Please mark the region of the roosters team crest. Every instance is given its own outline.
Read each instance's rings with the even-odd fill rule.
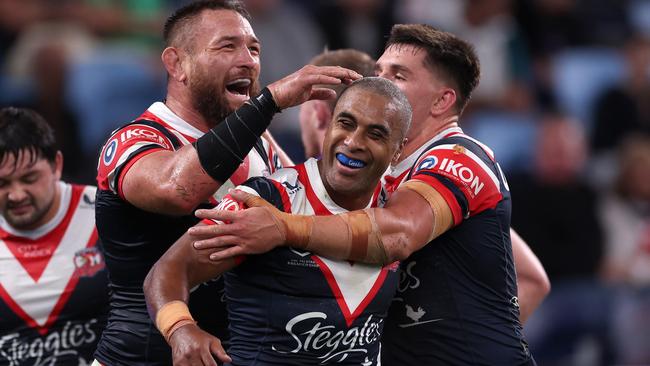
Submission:
[[[101,270],[105,268],[105,263],[102,255],[97,247],[90,247],[77,251],[74,255],[74,261],[76,272],[79,277],[91,277]]]

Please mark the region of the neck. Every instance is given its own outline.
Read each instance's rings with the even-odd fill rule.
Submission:
[[[60,185],[58,181],[55,184],[55,192],[52,204],[51,205],[43,217],[28,228],[25,229],[29,230],[33,230],[41,227],[50,222],[56,215],[61,205],[61,198],[62,194]]]
[[[165,104],[172,112],[191,125],[201,131],[206,132],[212,127],[204,118],[200,113],[191,107],[192,104],[189,98],[176,97],[170,93],[166,96]]]
[[[369,189],[359,192],[347,192],[343,193],[335,190],[331,186],[327,181],[326,175],[323,169],[322,159],[317,161],[320,178],[328,194],[334,203],[343,208],[350,211],[358,210],[366,208],[371,199],[378,181]]]
[[[416,128],[412,125],[408,135],[408,140],[398,160],[400,162],[408,157],[439,133],[449,128],[458,127],[459,115],[453,115],[446,118],[437,120],[432,118],[428,118]]]

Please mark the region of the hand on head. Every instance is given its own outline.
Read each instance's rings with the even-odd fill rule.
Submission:
[[[278,108],[283,109],[301,104],[308,100],[317,99],[332,99],[336,97],[336,93],[332,89],[320,87],[317,85],[335,85],[343,83],[349,84],[353,81],[362,77],[361,75],[351,70],[336,66],[320,66],[308,65],[286,77],[269,85],[268,87]]]

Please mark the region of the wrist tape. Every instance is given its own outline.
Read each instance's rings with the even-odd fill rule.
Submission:
[[[160,308],[157,312],[155,322],[158,329],[168,343],[171,336],[174,332],[183,326],[189,324],[196,324],[187,306],[183,301],[176,300],[167,303]]]
[[[232,113],[192,144],[197,151],[200,163],[206,173],[216,181],[225,182],[235,171],[253,147],[258,139],[270,124],[272,118],[279,110],[268,88],[264,88],[260,95],[245,102],[243,106]]]

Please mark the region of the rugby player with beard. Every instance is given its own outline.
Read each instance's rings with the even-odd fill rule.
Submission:
[[[166,365],[171,363],[170,349],[149,319],[142,289],[143,280],[152,265],[179,236],[198,221],[191,214],[199,205],[217,202],[227,190],[253,176],[270,175],[280,166],[277,152],[266,139],[260,139],[276,112],[311,99],[334,98],[334,92],[314,85],[346,83],[361,76],[352,71],[341,68],[308,66],[258,92],[260,44],[251,27],[248,14],[240,2],[232,0],[196,1],[181,8],[168,18],[164,30],[166,46],[161,57],[169,76],[165,102],[155,102],[137,119],[113,132],[103,148],[98,163],[96,217],[98,233],[104,244],[111,291],[111,308],[107,327],[102,336],[95,356],[98,363],[106,365]],[[220,289],[220,282],[215,281],[200,286],[193,294],[191,304],[201,322],[210,330],[217,323],[222,330],[225,319],[219,297],[211,296],[212,302],[202,300],[203,292],[212,295]],[[228,335],[220,333],[224,340]]]

